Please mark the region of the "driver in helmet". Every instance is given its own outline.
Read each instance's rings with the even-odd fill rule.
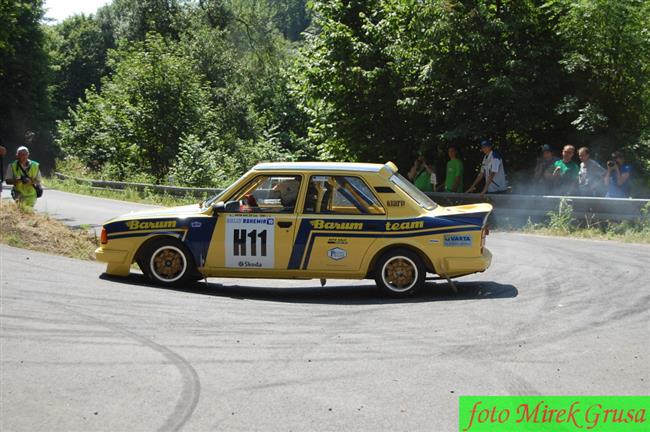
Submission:
[[[284,208],[288,208],[292,209],[295,205],[297,199],[300,183],[297,179],[290,179],[289,180],[285,180],[277,184],[272,189],[279,194],[281,203]]]

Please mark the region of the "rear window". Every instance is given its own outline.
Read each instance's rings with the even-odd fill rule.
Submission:
[[[409,181],[399,174],[394,174],[389,180],[394,184],[401,190],[413,199],[423,208],[427,210],[431,210],[435,209],[438,205],[430,198],[423,192],[418,189]]]

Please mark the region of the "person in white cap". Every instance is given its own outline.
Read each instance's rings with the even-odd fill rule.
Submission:
[[[13,186],[12,192],[12,196],[17,203],[30,207],[34,206],[37,198],[42,193],[41,180],[41,176],[38,162],[29,159],[29,151],[27,147],[21,145],[16,152],[16,160],[8,165],[6,183]]]

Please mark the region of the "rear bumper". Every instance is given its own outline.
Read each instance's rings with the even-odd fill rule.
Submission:
[[[486,247],[482,255],[483,256],[468,258],[445,258],[444,260],[445,270],[447,271],[447,275],[451,277],[486,271],[485,270],[490,266],[492,259],[492,254]]]
[[[131,263],[129,259],[130,255],[128,251],[115,250],[109,249],[103,249],[100,247],[95,251],[96,261],[108,263],[106,273],[110,275],[119,276],[128,276],[130,272],[130,267]]]

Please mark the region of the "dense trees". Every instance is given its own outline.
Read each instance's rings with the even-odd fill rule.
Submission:
[[[314,9],[315,25],[323,30],[309,37],[303,50],[305,66],[302,84],[306,107],[312,119],[309,139],[318,143],[322,155],[353,160],[379,158],[397,159],[404,165],[418,149],[426,148],[434,152],[452,142],[468,149],[484,137],[490,137],[502,148],[511,169],[520,170],[531,166],[539,144],[547,142],[558,147],[568,142],[594,146],[601,156],[618,147],[635,148],[642,131],[648,129],[648,2],[595,0],[538,2],[533,0],[510,1],[492,0],[455,1],[433,0],[418,2],[387,0],[318,2]]]
[[[92,16],[75,16],[55,25],[41,23],[41,2],[1,2],[0,17],[8,24],[0,29],[1,138],[14,145],[28,130],[45,144],[53,130],[60,155],[80,157],[89,167],[114,178],[133,178],[135,171],[154,180],[188,184],[217,185],[227,181],[260,159],[396,160],[403,167],[422,148],[441,161],[444,147],[451,143],[462,146],[470,169],[479,159],[475,146],[480,138],[491,137],[503,151],[511,174],[531,168],[540,143],[589,145],[601,161],[616,147],[626,150],[639,173],[650,174],[650,2],[638,0],[344,0],[321,1],[289,0],[115,0]]]
[[[51,147],[51,114],[50,101],[47,96],[48,76],[48,59],[45,49],[45,36],[39,22],[43,15],[42,0],[36,0],[27,2],[0,1],[0,75],[0,137],[5,146],[11,149],[26,143],[40,152],[47,152]]]

